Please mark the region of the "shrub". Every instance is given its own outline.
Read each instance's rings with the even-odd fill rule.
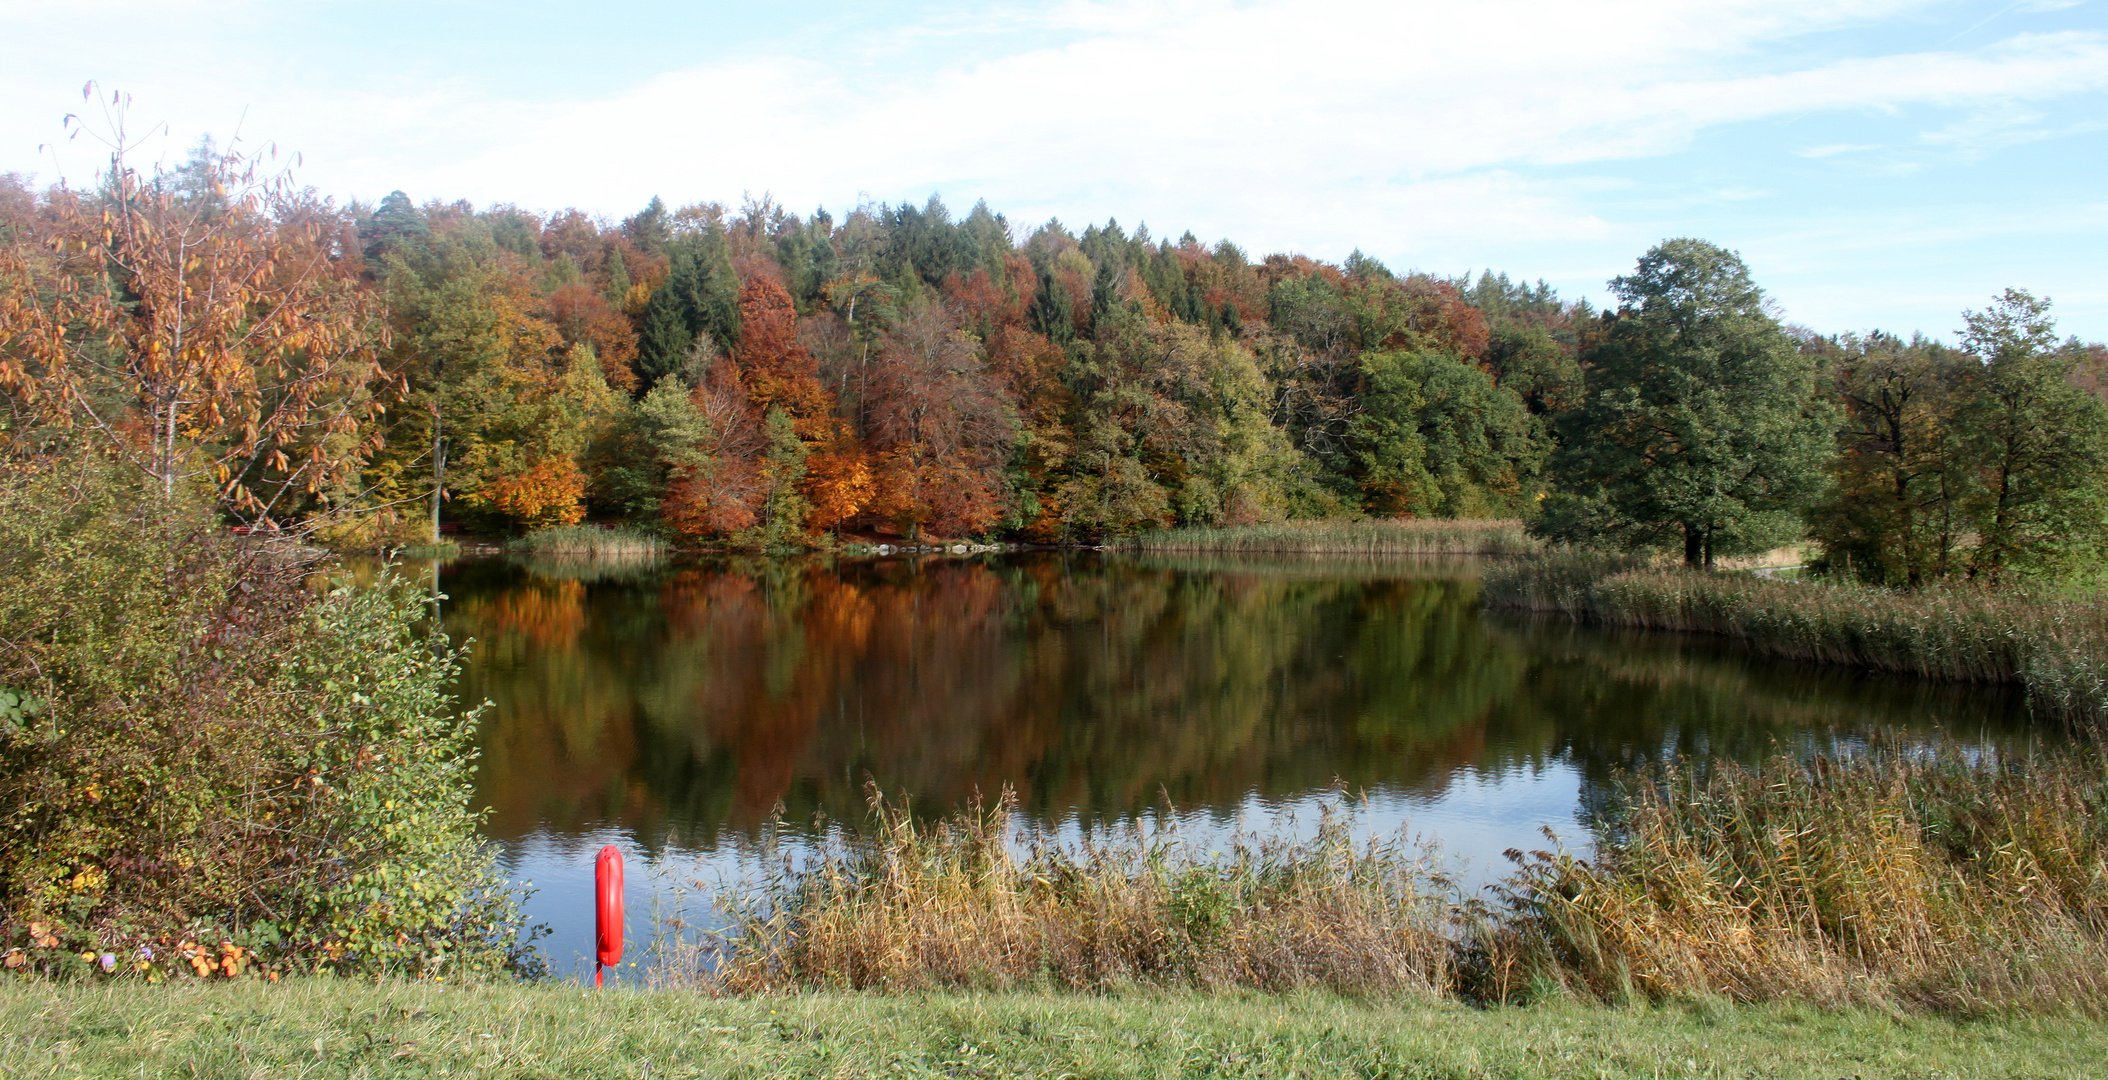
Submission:
[[[86,970],[79,955],[123,957],[123,968],[161,974],[183,960],[200,973],[312,967],[421,974],[495,971],[518,962],[516,905],[477,834],[472,802],[473,716],[455,710],[448,693],[460,650],[414,632],[422,597],[402,580],[386,576],[375,587],[315,589],[290,544],[228,538],[205,498],[168,497],[95,461],[19,471],[0,495],[0,684],[35,703],[35,713],[0,729],[0,924],[10,968]]]

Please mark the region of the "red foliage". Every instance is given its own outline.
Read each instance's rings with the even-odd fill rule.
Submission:
[[[986,337],[1001,328],[1021,328],[1026,325],[1028,309],[1037,290],[1037,277],[1029,260],[1022,255],[1012,254],[1005,259],[1004,275],[993,278],[985,268],[976,268],[971,275],[952,274],[945,282],[943,294],[958,321]]]
[[[924,528],[940,536],[953,537],[983,533],[1001,517],[997,480],[1012,434],[1003,413],[999,386],[977,356],[973,341],[952,327],[941,308],[931,305],[914,314],[889,335],[880,353],[871,382],[869,414],[871,443],[877,454],[876,489],[870,511],[912,531]]]
[[[712,439],[702,450],[709,456],[709,466],[681,468],[671,479],[661,508],[662,516],[680,535],[696,537],[729,533],[756,525],[766,493],[760,466],[766,446],[758,412],[750,400],[734,365],[721,357],[690,396],[709,422]]]

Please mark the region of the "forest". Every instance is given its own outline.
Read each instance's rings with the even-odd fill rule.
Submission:
[[[96,189],[37,188],[19,174],[0,180],[0,381],[15,449],[86,430],[171,488],[183,477],[215,485],[227,514],[249,528],[314,524],[331,547],[372,549],[437,542],[443,532],[502,537],[577,523],[628,524],[688,546],[764,550],[827,545],[846,537],[1102,543],[1160,528],[1371,516],[1525,518],[1541,537],[1678,552],[1692,565],[1810,535],[1851,575],[1891,584],[2080,571],[2108,538],[2108,349],[2056,336],[2047,301],[2010,289],[1964,319],[1959,345],[1888,333],[1826,334],[1781,322],[1737,254],[1699,240],[1665,240],[1614,282],[1615,309],[1564,300],[1542,281],[1398,272],[1356,251],[1340,264],[1119,224],[1017,226],[982,202],[958,216],[940,199],[799,215],[764,197],[673,206],[658,198],[623,220],[391,195],[341,207],[250,158],[205,143],[181,166],[139,174],[119,163]]]

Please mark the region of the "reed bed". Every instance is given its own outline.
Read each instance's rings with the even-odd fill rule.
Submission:
[[[1661,766],[1633,778],[1618,809],[1601,828],[1593,861],[1540,852],[1499,888],[1508,903],[1485,952],[1505,982],[1549,980],[1584,996],[1610,1001],[1720,998],[1882,1006],[1943,1013],[2032,1012],[2108,1014],[2108,787],[2099,753],[2073,752],[2021,761],[1900,753],[1855,759],[1775,760],[1758,768]]]
[[[656,985],[732,996],[842,990],[885,992],[1315,991],[1359,997],[1508,1004],[1556,998],[1606,1002],[1719,1000],[1873,1006],[1902,1012],[2108,1015],[2108,767],[2096,746],[2018,758],[1900,749],[1850,757],[1781,758],[1759,766],[1671,763],[1629,776],[1596,826],[1591,854],[1510,852],[1516,868],[1476,896],[1421,845],[1352,834],[1352,814],[1329,811],[1310,841],[1244,837],[1216,852],[1135,830],[1059,843],[1044,829],[1019,828],[1011,799],[927,824],[874,797],[872,829],[789,859],[717,902],[731,926],[718,934],[661,933],[652,965]]]
[[[1142,533],[1124,546],[1147,552],[1219,552],[1420,555],[1518,555],[1542,551],[1542,543],[1528,536],[1519,520],[1374,518],[1336,521],[1296,521],[1232,527],[1191,527]]]
[[[663,539],[646,531],[622,526],[605,528],[591,525],[578,525],[535,530],[507,544],[507,551],[532,555],[607,557],[657,556],[666,552],[667,546]]]
[[[1811,583],[1655,568],[1631,560],[1562,556],[1535,559],[1487,572],[1483,594],[1489,607],[1560,614],[1594,625],[1722,635],[1762,655],[1842,665],[1937,680],[2023,685],[2038,713],[2083,725],[2108,723],[2108,602],[1960,588],[1900,591],[1853,584]]]
[[[1347,815],[1328,811],[1311,841],[1242,838],[1224,852],[1201,851],[1172,836],[1130,830],[1065,845],[1040,828],[1013,830],[1015,803],[1007,794],[994,804],[926,825],[874,795],[872,830],[831,842],[799,870],[786,864],[729,904],[735,928],[711,945],[661,956],[660,976],[676,985],[701,985],[720,993],[763,993],[818,989],[907,991],[1039,989],[1093,991],[1125,986],[1280,991],[1314,989],[1360,995],[1442,997],[1456,985],[1456,885],[1438,870],[1431,853],[1396,839],[1352,839]]]

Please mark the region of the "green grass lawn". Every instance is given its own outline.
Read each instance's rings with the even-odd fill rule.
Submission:
[[[510,985],[457,987],[299,979],[278,984],[65,986],[21,983],[0,990],[0,1076],[331,1077],[1049,1076],[1053,1077],[1774,1077],[1819,1080],[1844,1077],[2079,1077],[2108,1075],[2108,1031],[2082,1020],[2004,1019],[1961,1021],[1778,1007],[1615,1009],[1566,1004],[1482,1011],[1451,1004],[1358,1002],[1318,997],[963,995],[900,997],[846,994],[716,1000],[690,994]]]

